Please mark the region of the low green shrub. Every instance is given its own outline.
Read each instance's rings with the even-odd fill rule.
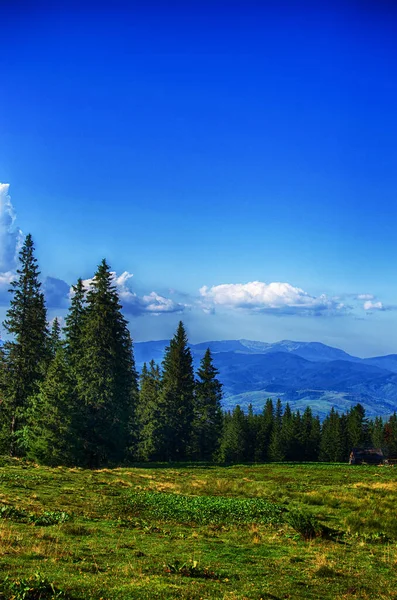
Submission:
[[[36,573],[29,577],[13,580],[6,578],[4,582],[4,588],[8,596],[12,600],[54,600],[62,598],[62,599],[67,600],[65,592],[57,588],[39,573]]]
[[[318,520],[315,516],[305,511],[292,510],[288,512],[286,516],[285,521],[298,533],[306,540],[312,539],[316,537],[325,537],[326,529]]]
[[[209,524],[260,523],[264,524],[273,523],[281,523],[285,508],[279,505],[271,503],[263,499],[257,498],[240,499],[216,496],[187,496],[176,494],[149,492],[141,492],[130,497],[130,510],[136,516],[148,515],[151,519],[155,519],[186,524],[192,523],[201,524]]]

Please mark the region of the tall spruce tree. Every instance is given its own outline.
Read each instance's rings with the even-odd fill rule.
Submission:
[[[255,460],[259,462],[264,461],[269,459],[269,449],[274,423],[274,405],[272,399],[268,397],[262,414],[260,417],[260,423],[258,432],[255,456]]]
[[[283,413],[281,401],[280,399],[277,399],[274,417],[271,437],[268,452],[270,460],[276,462],[283,461],[285,457],[285,451],[283,443],[282,428]]]
[[[138,441],[137,445],[136,458],[144,461],[159,460],[163,457],[159,454],[158,440],[161,435],[162,428],[159,401],[161,386],[161,375],[159,367],[152,359],[149,364],[149,368],[144,363],[139,380],[139,396],[136,414],[138,433]]]
[[[184,460],[188,458],[192,442],[192,426],[194,415],[194,390],[195,384],[194,379],[193,362],[184,325],[180,321],[175,335],[166,349],[162,367],[162,379],[161,384],[160,407],[161,430],[157,440],[158,452],[164,460]]]
[[[130,437],[137,396],[137,380],[131,339],[126,320],[122,314],[117,291],[113,281],[113,276],[107,263],[103,260],[93,278],[90,290],[87,295],[87,307],[82,326],[81,337],[81,351],[77,373],[77,388],[79,400],[84,406],[84,421],[81,435],[84,447],[86,464],[92,468],[109,462],[120,463],[126,456],[127,450],[131,443]]]
[[[52,359],[54,358],[58,349],[62,346],[61,335],[61,327],[59,321],[57,317],[55,317],[52,323],[51,330],[49,336],[48,344],[49,348],[49,354]]]
[[[31,399],[26,414],[26,425],[23,431],[23,441],[27,457],[33,460],[49,465],[70,465],[79,464],[79,459],[81,455],[80,440],[76,426],[76,410],[75,385],[67,362],[64,348],[59,346],[53,359],[50,364],[45,379],[39,384],[39,390]]]
[[[224,427],[219,452],[219,460],[226,463],[235,462],[243,462],[246,460],[247,440],[247,421],[243,411],[238,404],[231,413],[229,412],[224,415]]]
[[[214,365],[210,349],[208,347],[201,361],[197,374],[195,389],[194,414],[192,441],[192,453],[194,458],[198,460],[212,460],[218,451],[222,432],[222,425],[223,421],[221,405],[222,393],[222,385],[217,377],[219,373]]]
[[[30,397],[37,392],[39,383],[44,377],[49,356],[47,323],[45,303],[39,279],[40,274],[34,252],[34,246],[31,234],[27,235],[19,255],[20,266],[17,270],[17,277],[11,284],[12,299],[3,326],[12,339],[5,343],[6,385],[4,403],[4,412],[9,432],[9,451],[11,455],[20,454],[22,449],[18,447],[18,433],[26,423],[26,412]]]
[[[81,362],[82,354],[82,339],[84,319],[86,314],[86,293],[82,279],[79,278],[76,285],[72,287],[73,293],[69,309],[65,321],[65,329],[64,327],[66,353],[69,365],[75,373],[78,366]]]

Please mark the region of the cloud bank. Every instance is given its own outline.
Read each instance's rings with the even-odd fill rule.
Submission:
[[[131,316],[140,316],[146,314],[150,314],[156,316],[163,314],[178,313],[183,313],[189,305],[179,303],[169,298],[167,298],[153,291],[146,295],[140,296],[131,290],[129,283],[134,274],[125,271],[119,275],[115,272],[112,272],[113,280],[118,292],[121,304],[125,313]],[[92,278],[83,281],[83,285],[87,291],[91,288],[92,282]],[[68,290],[69,299],[74,294],[73,290],[71,286]]]
[[[259,281],[245,283],[223,284],[210,287],[204,286],[199,290],[201,298],[202,309],[206,312],[214,312],[216,308],[221,307],[228,309],[243,310],[259,313],[310,315],[339,315],[349,313],[354,307],[343,303],[340,297],[331,297],[324,294],[314,296],[303,290],[288,283],[278,282],[267,283]],[[382,302],[374,301],[374,296],[370,294],[354,295],[357,300],[365,300],[363,307],[365,311],[376,309],[383,310]]]
[[[15,226],[15,220],[16,218],[9,194],[9,184],[0,183],[0,304],[8,303],[9,299],[9,289],[11,281],[15,278],[18,254],[23,241],[23,235],[21,230]]]
[[[139,296],[129,288],[128,282],[134,275],[126,271],[119,276],[113,272],[114,281],[118,290],[120,301],[126,313],[136,317],[145,314],[159,315],[170,313],[183,313],[188,305],[178,303],[171,299],[163,296],[154,291],[146,295]]]

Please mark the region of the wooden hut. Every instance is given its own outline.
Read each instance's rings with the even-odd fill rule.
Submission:
[[[353,448],[350,454],[349,461],[349,465],[373,464],[378,465],[384,463],[384,456],[382,450],[379,448],[368,448],[364,449],[360,448]]]

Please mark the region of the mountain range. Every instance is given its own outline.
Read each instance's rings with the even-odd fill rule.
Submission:
[[[359,401],[364,407],[368,416],[389,415],[397,409],[397,354],[363,359],[318,342],[298,342],[286,340],[270,343],[242,339],[234,340],[212,341],[190,345],[196,369],[208,346],[212,352],[214,363],[219,371],[219,378],[223,385],[224,394],[223,405],[225,409],[232,409],[237,403],[245,410],[251,403],[255,412],[261,411],[267,398],[281,399],[283,403],[289,402],[293,410],[303,410],[309,404],[314,412],[322,417],[334,406],[338,411],[344,411]],[[168,340],[134,343],[135,358],[138,369],[151,360],[161,363]]]

